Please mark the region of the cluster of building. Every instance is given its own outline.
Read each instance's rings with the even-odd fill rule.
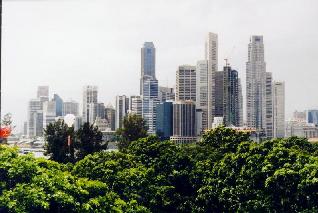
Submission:
[[[165,87],[160,86],[156,77],[156,49],[153,42],[145,42],[141,49],[141,63],[140,94],[131,96],[123,95],[116,96],[115,109],[109,104],[106,108],[104,104],[98,102],[98,90],[96,86],[85,86],[83,93],[82,116],[78,112],[78,102],[65,102],[57,95],[50,101],[48,97],[48,87],[39,87],[37,99],[31,100],[29,104],[29,112],[27,130],[29,136],[36,136],[41,135],[46,125],[58,117],[67,114],[72,114],[76,115],[78,125],[84,122],[90,122],[105,131],[113,131],[123,126],[123,120],[126,115],[133,113],[142,117],[146,122],[149,134],[156,134],[163,139],[169,139],[179,144],[195,142],[204,131],[221,124],[235,129],[248,128],[265,138],[280,138],[285,137],[285,87],[284,82],[273,81],[272,73],[266,71],[266,65],[264,57],[264,45],[262,36],[252,36],[248,48],[248,60],[246,64],[246,122],[243,122],[243,101],[242,86],[238,71],[232,68],[226,59],[222,70],[218,71],[218,34],[209,32],[205,44],[205,58],[197,61],[196,65],[180,65],[176,70],[176,79],[175,88]]]

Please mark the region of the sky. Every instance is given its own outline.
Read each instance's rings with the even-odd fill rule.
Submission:
[[[251,35],[264,35],[265,59],[268,72],[272,72],[274,80],[286,82],[286,113],[287,119],[296,110],[318,108],[318,71],[316,62],[318,58],[318,0],[268,0],[264,1],[250,0],[85,0],[3,0],[2,57],[2,114],[9,112],[13,114],[13,118],[18,130],[22,129],[23,122],[27,120],[27,108],[29,100],[36,97],[37,85],[49,85],[51,98],[55,92],[65,100],[73,99],[81,103],[83,85],[96,85],[99,89],[99,102],[114,104],[116,95],[133,95],[139,93],[140,64],[140,48],[145,41],[153,41],[156,48],[156,75],[161,86],[175,86],[175,74],[179,65],[187,64],[195,65],[198,60],[204,59],[204,43],[208,32],[218,33],[219,43],[219,70],[223,68],[225,58],[229,59],[231,66],[238,71],[243,84],[243,93],[245,97],[245,78],[247,55],[247,46]]]

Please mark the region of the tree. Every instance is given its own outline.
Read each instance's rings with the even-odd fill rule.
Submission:
[[[101,151],[107,149],[108,143],[103,141],[103,137],[102,132],[98,130],[98,127],[95,127],[87,122],[86,121],[76,133],[76,138],[75,143],[74,141],[76,151],[75,152],[75,156],[76,160],[80,160],[84,158],[86,155]]]
[[[51,123],[48,125],[44,131],[44,135],[46,143],[46,150],[45,154],[50,156],[50,159],[61,163],[74,162],[74,147],[73,143],[69,144],[68,143],[68,138],[70,135],[71,141],[74,139],[74,128],[72,127],[69,128],[64,122],[63,120],[58,120],[57,122]]]
[[[135,141],[141,138],[147,137],[147,132],[148,128],[147,128],[145,120],[141,117],[135,114],[128,114],[130,115],[124,117],[123,126],[123,128],[118,129],[116,133],[119,137],[119,149],[121,150],[125,148],[127,148],[130,143],[130,142]]]

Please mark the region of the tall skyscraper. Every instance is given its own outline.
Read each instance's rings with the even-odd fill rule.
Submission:
[[[157,105],[156,112],[156,134],[163,140],[169,140],[173,133],[173,102],[169,101],[170,102],[164,102]]]
[[[83,123],[88,122],[90,121],[89,114],[89,104],[92,103],[97,103],[98,97],[98,88],[95,86],[85,86],[83,90]]]
[[[273,137],[278,138],[284,138],[285,136],[285,86],[284,82],[274,82],[273,85],[273,126],[274,124],[273,133]]]
[[[178,67],[178,69],[176,73],[176,101],[182,101],[191,100],[195,102],[196,100],[196,67],[194,66],[187,65],[183,65]]]
[[[263,36],[252,36],[249,43],[248,48],[248,61],[246,64],[246,107],[247,123],[248,127],[255,128],[260,132],[268,133],[267,137],[272,137],[272,126],[271,122],[272,118],[272,110],[271,102],[272,94],[271,81],[272,81],[270,73],[266,74],[266,64],[264,58],[264,51]]]
[[[146,76],[151,76],[154,80],[156,77],[155,73],[156,55],[156,50],[154,45],[153,42],[146,42],[143,45],[142,49],[141,47],[141,71],[140,90],[140,94],[143,95],[143,77]]]
[[[105,107],[103,103],[92,103],[88,104],[89,119],[89,123],[93,124],[97,118],[101,119],[105,119]]]
[[[205,45],[205,58],[208,62],[208,127],[211,128],[215,114],[215,74],[218,70],[218,35],[214,33],[210,32],[209,31],[208,36]]]
[[[76,116],[80,115],[79,114],[79,103],[75,102],[77,101],[70,100],[63,103],[62,113],[62,116],[64,116],[68,114],[72,114]]]
[[[56,116],[62,116],[63,112],[63,101],[61,97],[59,95],[55,94],[54,95],[53,101],[55,101],[56,107]]]
[[[238,91],[239,89],[238,93],[239,92],[238,97],[239,99],[238,98],[239,106],[239,127],[242,127],[244,125],[243,120],[243,98],[242,87],[241,80],[239,77],[238,82]]]
[[[116,114],[115,119],[116,117],[115,126],[116,129],[124,127],[123,126],[123,120],[126,115],[127,115],[129,108],[129,98],[124,95],[120,96],[116,96]]]
[[[55,118],[57,117],[56,110],[56,103],[53,99],[52,101],[47,101],[43,103],[43,126],[44,130],[46,128],[48,124],[55,122]]]
[[[201,127],[201,132],[204,130],[208,129],[208,61],[206,60],[201,60],[197,62],[196,71],[196,110],[202,112],[200,118],[201,124],[196,124]]]
[[[173,104],[173,136],[170,137],[170,140],[178,144],[185,144],[192,143],[196,141],[196,123],[195,125],[196,120],[195,115],[196,117],[196,112],[195,103],[192,101],[178,101]]]
[[[41,121],[40,116],[41,114],[42,116],[42,102],[39,100],[41,99],[33,99],[29,101],[28,108],[28,136],[31,137],[40,136],[39,131],[37,130],[41,129],[41,125],[43,129],[43,121]]]
[[[264,126],[265,124],[265,133],[267,138],[272,138],[273,136],[273,84],[272,73],[268,72],[266,72],[266,109],[265,113],[266,119]]]

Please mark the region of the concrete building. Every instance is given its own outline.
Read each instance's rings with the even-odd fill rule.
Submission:
[[[79,103],[75,102],[77,101],[70,100],[63,103],[62,113],[62,116],[64,116],[68,114],[72,114],[76,116],[80,115],[79,114]]]
[[[317,139],[318,137],[318,128],[316,125],[312,124],[310,124],[306,123],[308,122],[291,120],[286,123],[286,137],[290,137],[295,136],[300,137],[304,137],[308,139],[313,139],[313,138]]]
[[[168,101],[174,101],[175,99],[175,95],[174,88],[159,86],[159,91],[158,98],[160,103],[162,103]]]
[[[47,101],[43,103],[43,127],[45,130],[48,124],[56,122],[55,121],[56,116],[57,118],[56,109],[56,103],[53,99],[52,101]]]
[[[39,129],[40,129],[42,125],[42,130],[43,128],[43,118],[41,122],[41,118],[40,120],[39,116],[42,115],[42,103],[40,99],[33,99],[29,101],[28,106],[28,130],[27,134],[29,137],[33,137],[42,135],[36,130]],[[40,122],[41,123],[38,123],[36,122]]]
[[[103,119],[105,119],[105,107],[103,103],[90,103],[89,105],[88,103],[89,119],[89,123],[93,124],[94,123],[95,123],[96,118]]]
[[[202,132],[207,129],[208,129],[208,61],[206,60],[201,60],[197,62],[196,71],[196,110],[201,113],[199,113],[197,117],[198,119],[200,116],[200,123],[197,123],[197,128],[201,129],[197,131]]]
[[[93,103],[97,103],[98,99],[98,90],[97,86],[85,86],[83,90],[83,123],[88,122],[92,119],[89,118],[90,113],[89,110],[89,104]]]
[[[248,48],[248,61],[246,64],[246,104],[247,126],[251,128],[255,128],[258,132],[265,132],[267,137],[272,137],[272,109],[271,102],[272,95],[271,80],[271,74],[266,74],[266,64],[264,58],[264,51],[263,36],[252,36],[249,43]]]
[[[127,114],[129,109],[129,98],[125,95],[121,95],[123,96],[116,96],[116,108],[115,125],[115,129],[121,128],[123,127],[122,123],[124,118]]]
[[[130,98],[129,109],[129,113],[135,114],[141,117],[142,117],[142,106],[143,108],[142,101],[142,97],[140,96],[131,96]]]
[[[176,73],[176,101],[184,101],[189,100],[196,101],[196,67],[194,66],[187,65],[183,65],[178,67],[178,69]]]
[[[218,35],[214,33],[210,32],[209,31],[205,45],[205,58],[208,62],[208,128],[211,128],[215,114],[215,74],[218,70]]]
[[[57,94],[54,94],[53,101],[55,102],[56,108],[56,116],[63,116],[63,101],[61,97]]]
[[[173,104],[173,136],[170,137],[170,140],[178,144],[185,144],[192,143],[196,142],[197,138],[196,131],[196,113],[195,102],[191,101],[178,101]]]
[[[273,133],[273,137],[276,138],[284,138],[285,136],[285,86],[284,82],[274,82],[273,85]]]
[[[239,125],[237,126],[242,127],[243,127],[244,123],[243,122],[243,97],[242,88],[241,79],[238,80],[238,84],[239,96],[238,94],[239,100],[238,98],[239,106]]]
[[[112,105],[110,104],[108,104],[105,108],[105,117],[108,122],[109,126],[109,128],[112,130],[110,131],[115,131],[116,127],[115,128],[116,118],[116,111]]]
[[[273,120],[273,84],[272,73],[268,72],[266,72],[266,103],[265,118],[266,118],[264,126],[265,126],[265,131],[266,137],[270,139],[273,138],[273,127],[274,129]]]
[[[142,49],[141,47],[141,71],[140,90],[140,95],[143,95],[143,86],[144,76],[149,76],[153,78],[154,80],[156,77],[155,69],[156,61],[156,50],[154,45],[153,42],[145,42],[143,45]]]
[[[169,140],[170,138],[173,134],[173,102],[165,102],[157,104],[156,109],[156,133],[160,138],[162,140]]]

